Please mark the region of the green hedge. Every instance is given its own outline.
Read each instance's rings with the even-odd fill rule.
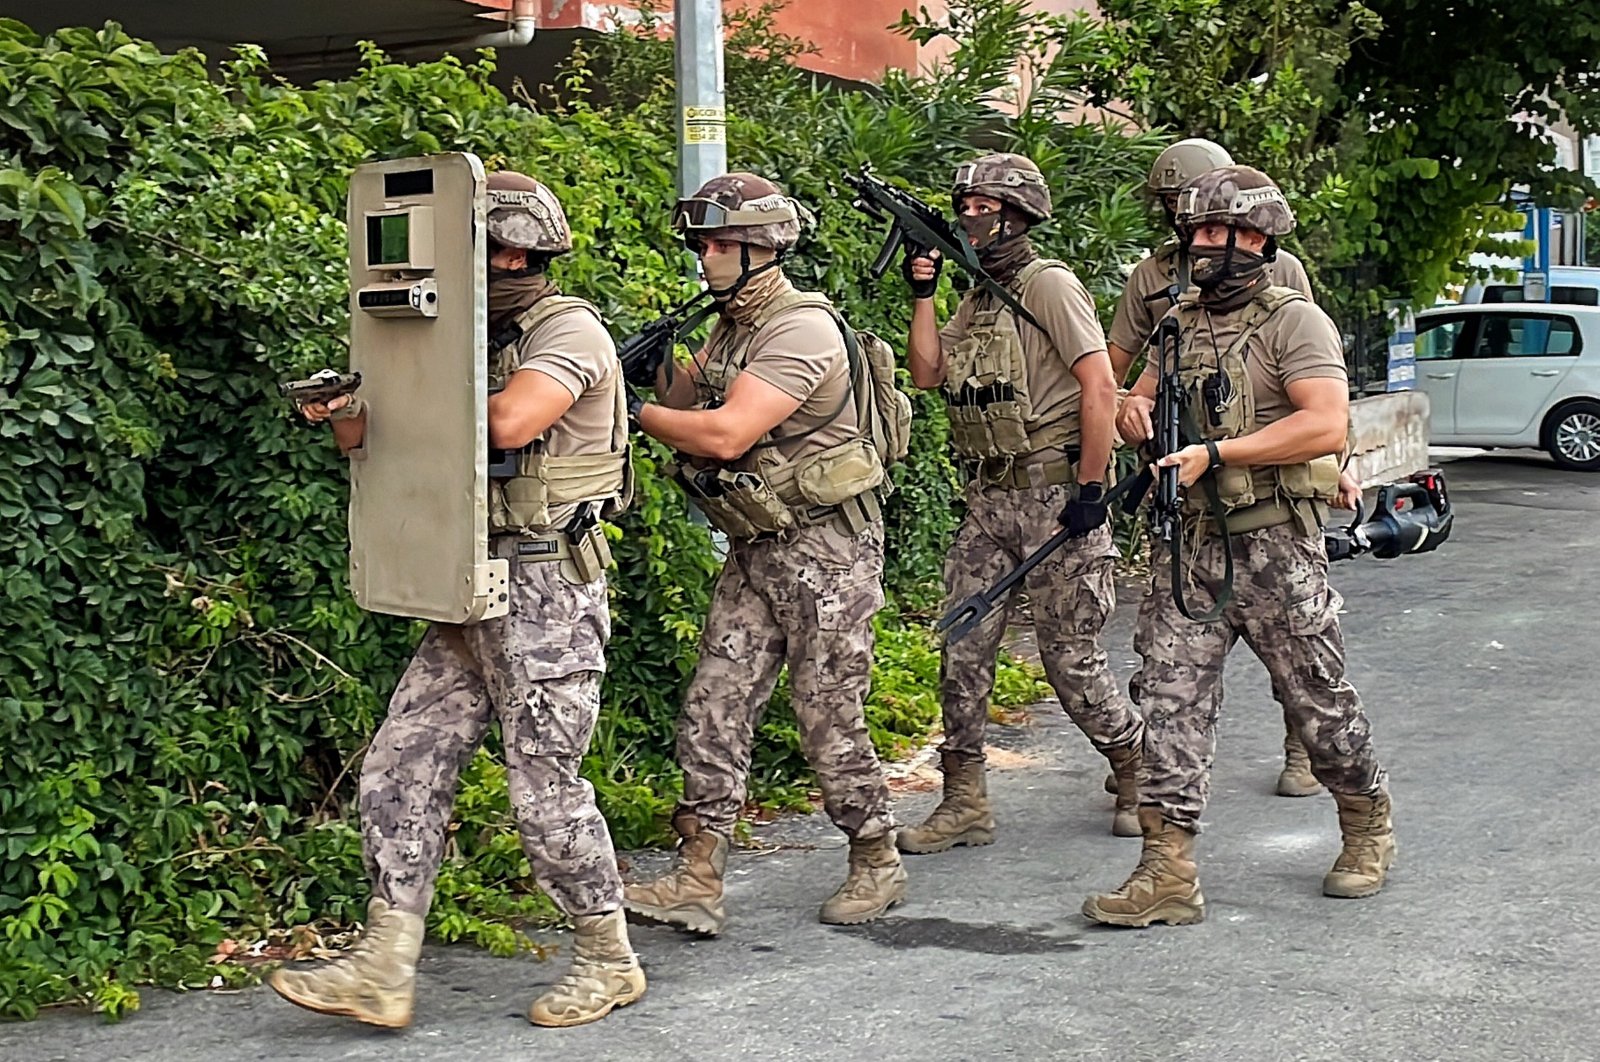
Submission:
[[[375,53],[352,79],[297,89],[272,77],[260,52],[244,48],[211,76],[198,54],[163,55],[112,27],[42,36],[0,21],[0,581],[0,625],[10,634],[0,652],[0,934],[0,1016],[30,1015],[44,1002],[87,998],[113,1016],[137,1005],[133,983],[191,984],[241,974],[207,962],[218,940],[314,919],[355,918],[365,895],[350,799],[358,759],[420,628],[361,612],[345,593],[345,472],[326,437],[295,426],[274,391],[277,381],[345,360],[344,191],[350,170],[371,159],[458,149],[535,173],[558,189],[572,221],[576,248],[557,268],[560,281],[599,303],[620,333],[684,295],[686,259],[666,228],[674,193],[671,106],[658,74],[671,48],[644,35],[609,39],[565,70],[560,105],[508,106],[484,62],[395,65]],[[927,82],[893,78],[878,96],[842,94],[810,84],[760,11],[734,27],[732,159],[773,171],[821,213],[796,274],[838,298],[858,324],[900,334],[906,305],[897,277],[875,291],[859,270],[879,236],[829,183],[839,165],[872,157],[881,171],[937,184],[987,114],[985,67]],[[681,495],[653,474],[662,452],[642,449],[640,504],[621,524],[607,700],[586,767],[621,845],[658,841],[676,786],[670,736],[717,562],[705,532],[688,520]],[[916,741],[936,718],[936,653],[926,628],[900,620],[936,602],[938,557],[957,513],[942,416],[925,400],[890,521],[892,609],[882,618],[870,724],[886,753]],[[468,769],[430,930],[505,951],[517,948],[516,920],[549,915],[509,827],[503,769],[490,749]],[[1067,217],[1102,221],[1085,271],[1101,291],[1147,230],[1123,180],[1148,162],[1150,144],[1048,123],[1004,135],[1048,137]],[[752,786],[767,801],[800,801],[809,781],[782,697],[764,728]],[[597,103],[596,62],[641,95]],[[1035,682],[1010,675],[1011,700],[1034,697]]]

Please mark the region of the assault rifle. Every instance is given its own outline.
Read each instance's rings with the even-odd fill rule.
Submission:
[[[843,180],[855,190],[854,207],[875,220],[890,222],[890,227],[884,243],[868,272],[873,279],[879,279],[886,272],[896,253],[903,248],[914,257],[935,250],[1035,327],[1043,327],[1009,290],[995,280],[983,269],[974,250],[963,236],[938,209],[911,194],[887,183],[872,173],[870,165],[863,163],[859,174],[844,173]]]
[[[1182,496],[1178,467],[1162,467],[1156,477],[1148,467],[1109,490],[1102,499],[1108,506],[1120,499],[1124,513],[1132,514],[1154,484],[1157,493],[1151,508],[1152,531],[1164,542],[1172,558],[1174,600],[1184,616],[1204,623],[1217,618],[1232,596],[1233,556],[1214,480],[1208,474],[1200,480],[1209,500],[1213,519],[1218,522],[1225,553],[1225,575],[1212,610],[1198,615],[1193,614],[1182,591]],[[1156,331],[1158,382],[1154,420],[1155,436],[1150,445],[1152,461],[1182,449],[1186,420],[1179,372],[1180,328],[1175,318],[1165,317]],[[1064,528],[989,588],[965,600],[948,611],[935,626],[936,633],[944,633],[949,645],[977,628],[985,618],[1035,566],[1072,538]]]
[[[1430,552],[1448,540],[1453,526],[1453,511],[1441,469],[1430,469],[1413,474],[1405,481],[1379,487],[1374,518],[1364,521],[1364,508],[1358,503],[1354,520],[1344,529],[1325,529],[1324,540],[1330,561],[1345,560],[1369,552],[1379,559],[1391,559],[1406,554]]]
[[[973,595],[950,609],[935,626],[935,633],[945,635],[946,644],[953,644],[978,627],[985,619],[1036,566],[1074,537],[1069,529],[1063,527],[1018,565],[985,590]],[[1139,480],[1132,478],[1120,482],[1105,493],[1101,500],[1109,508],[1113,502],[1126,497],[1135,488]]]
[[[1150,512],[1151,530],[1168,551],[1172,566],[1172,594],[1181,614],[1200,623],[1218,619],[1232,595],[1234,568],[1231,541],[1212,472],[1204,473],[1196,485],[1204,491],[1224,550],[1224,575],[1211,610],[1194,615],[1183,592],[1182,553],[1182,493],[1178,466],[1161,467],[1154,477],[1148,467],[1139,473],[1124,502],[1124,511],[1131,514],[1153,483],[1156,489]],[[1185,447],[1185,437],[1199,439],[1192,415],[1185,407],[1180,371],[1181,328],[1176,317],[1169,315],[1162,318],[1152,339],[1157,349],[1157,388],[1153,422],[1155,434],[1149,445],[1154,462]],[[1204,382],[1202,391],[1208,405],[1219,408],[1226,379],[1219,373]]]
[[[704,290],[665,313],[622,342],[617,349],[625,380],[635,386],[646,387],[653,385],[658,367],[671,359],[671,351],[676,343],[691,334],[717,310],[709,290]]]

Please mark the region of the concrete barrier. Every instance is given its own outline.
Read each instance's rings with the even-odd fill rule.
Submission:
[[[1352,457],[1345,468],[1367,489],[1398,480],[1427,467],[1430,418],[1429,402],[1426,393],[1414,390],[1386,393],[1352,400],[1350,405]]]

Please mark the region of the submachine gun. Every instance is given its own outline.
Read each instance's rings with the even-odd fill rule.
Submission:
[[[1183,593],[1181,580],[1182,494],[1178,467],[1162,467],[1157,476],[1147,467],[1109,490],[1103,498],[1108,507],[1119,499],[1124,512],[1132,515],[1153,485],[1155,492],[1150,514],[1153,533],[1167,546],[1173,562],[1173,595],[1184,616],[1204,623],[1218,617],[1232,596],[1233,556],[1214,480],[1207,474],[1199,481],[1208,498],[1211,517],[1217,524],[1225,549],[1225,572],[1222,585],[1216,589],[1214,606],[1207,613],[1193,613]],[[1175,317],[1163,317],[1152,340],[1157,349],[1158,385],[1153,419],[1155,435],[1150,442],[1149,455],[1155,461],[1182,448],[1186,437],[1198,438],[1198,432],[1184,428],[1193,422],[1185,411],[1179,374],[1180,352],[1180,328]],[[1035,566],[1072,538],[1064,528],[989,588],[953,607],[935,626],[935,632],[944,634],[948,644],[959,640],[981,624],[985,618]]]
[[[1012,292],[998,282],[983,269],[974,250],[964,237],[938,209],[908,192],[889,184],[871,172],[870,165],[863,163],[858,174],[844,172],[843,179],[855,192],[854,207],[875,220],[889,222],[890,227],[883,244],[868,273],[875,281],[884,275],[897,252],[903,249],[915,258],[935,249],[947,260],[966,273],[979,285],[1035,327],[1043,328]]]
[[[670,364],[674,345],[689,336],[718,310],[709,290],[703,290],[674,307],[619,344],[617,353],[622,366],[624,379],[635,386],[646,387],[653,385],[657,369],[664,363]]]
[[[1374,516],[1368,521],[1359,503],[1354,520],[1345,528],[1324,530],[1324,541],[1329,561],[1346,560],[1369,552],[1382,560],[1435,550],[1448,539],[1453,527],[1453,511],[1442,470],[1428,469],[1379,488]],[[1211,611],[1193,616],[1183,595],[1180,566],[1182,517],[1179,475],[1175,466],[1161,469],[1157,478],[1147,468],[1106,493],[1106,504],[1120,496],[1124,512],[1132,514],[1153,484],[1156,490],[1151,509],[1152,530],[1166,544],[1173,561],[1173,597],[1183,615],[1204,623],[1219,616],[1232,594],[1233,560],[1226,524],[1211,476],[1203,476],[1198,485],[1206,490],[1212,519],[1217,522],[1225,547],[1225,574]],[[1190,416],[1183,406],[1178,380],[1178,330],[1176,320],[1168,316],[1158,329],[1159,378],[1152,449],[1159,458],[1182,447],[1185,435],[1198,436],[1184,427]],[[1033,568],[1070,539],[1064,528],[1016,567],[985,590],[951,608],[934,627],[951,644],[975,630]]]

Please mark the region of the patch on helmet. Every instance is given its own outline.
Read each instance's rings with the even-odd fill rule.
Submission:
[[[1241,189],[1236,192],[1230,208],[1230,213],[1237,214],[1247,213],[1256,207],[1275,203],[1287,205],[1287,201],[1279,189],[1271,187]]]

